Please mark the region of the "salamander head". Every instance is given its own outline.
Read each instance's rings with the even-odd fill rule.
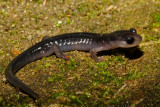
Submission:
[[[114,32],[113,33],[113,34],[110,38],[110,43],[112,46],[124,48],[133,47],[139,45],[139,44],[142,40],[142,38],[139,34],[138,36],[136,29],[131,28],[130,30],[122,30]]]

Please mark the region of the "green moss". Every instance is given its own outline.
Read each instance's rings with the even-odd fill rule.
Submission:
[[[41,4],[43,3],[43,0],[32,0],[36,3]]]
[[[56,24],[57,27],[61,27],[63,23],[61,20],[58,20]]]
[[[13,105],[10,103],[6,101],[8,100],[6,100],[2,97],[0,97],[0,105],[2,106],[11,107]]]
[[[70,60],[69,64],[66,65],[68,69],[78,68],[76,67],[81,63],[77,61],[71,57],[70,56]]]
[[[65,80],[64,76],[60,74],[53,74],[52,76],[48,77],[47,81],[50,82],[60,82]]]
[[[126,58],[125,58],[121,56],[115,56],[117,57],[113,57],[107,61],[110,61],[108,62],[117,63],[126,64]]]
[[[1,10],[0,13],[2,15],[4,15],[4,17],[8,17],[8,13],[3,10]]]
[[[107,83],[114,79],[115,79],[115,78],[114,74],[109,71],[99,71],[97,72],[101,75],[99,77],[101,78],[98,80],[104,82],[102,83]]]
[[[153,27],[160,27],[160,12],[157,12],[154,16],[155,23],[153,23]]]
[[[86,99],[91,98],[91,94],[88,92],[84,92],[81,96],[82,99]]]
[[[84,102],[82,101],[77,97],[73,95],[70,95],[70,100],[71,104],[74,104],[84,106]]]
[[[139,72],[138,72],[134,71],[136,72],[129,72],[128,75],[128,79],[130,80],[140,78],[145,76],[147,74]]]
[[[104,89],[103,96],[105,98],[106,98],[111,94],[113,94],[113,90],[109,87],[105,90]]]
[[[75,22],[73,21],[69,18],[67,16],[66,21],[66,23],[69,24],[73,24]]]
[[[118,77],[113,80],[113,84],[118,87],[122,85],[124,80],[127,80],[126,77]],[[137,78],[138,78],[138,77],[137,76]]]
[[[56,99],[60,96],[64,96],[66,94],[63,92],[55,92],[57,93],[52,93],[49,99],[51,99],[49,101],[53,99]]]
[[[112,104],[117,105],[126,98],[123,97],[125,96],[119,96],[119,97],[114,99],[111,101],[110,102],[111,106]]]

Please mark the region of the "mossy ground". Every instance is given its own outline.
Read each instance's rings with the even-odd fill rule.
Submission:
[[[40,105],[45,106],[59,106],[63,105],[70,106],[103,106],[107,105],[120,106],[160,106],[160,29],[160,2],[157,0],[99,0],[53,0],[48,0],[45,2],[41,0],[26,1],[24,0],[1,0],[0,5],[0,106],[36,106]],[[5,78],[4,73],[8,63],[20,53],[41,40],[45,35],[54,36],[60,34],[74,32],[83,32],[106,33],[121,29],[129,29],[132,28],[136,28],[138,32],[143,38],[143,40],[138,49],[144,52],[142,56],[133,60],[129,59],[125,54],[121,54],[123,50],[115,50],[107,52],[103,52],[99,57],[105,58],[106,62],[96,62],[92,59],[90,57],[89,53],[75,51],[66,53],[72,55],[69,62],[55,57],[55,55],[37,61],[27,65],[16,74],[19,78],[40,95],[42,101],[35,102],[29,97],[16,89],[8,83],[4,82]],[[131,55],[129,54],[129,57],[135,57],[139,55],[137,50]],[[131,49],[124,52],[131,53],[136,49]]]

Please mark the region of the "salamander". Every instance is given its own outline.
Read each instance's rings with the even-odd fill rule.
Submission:
[[[142,36],[138,35],[136,29],[132,28],[129,30],[121,30],[115,31],[111,33],[106,34],[90,33],[81,32],[75,33],[69,33],[51,37],[44,37],[43,40],[36,44],[31,47],[20,54],[9,63],[5,71],[5,76],[7,81],[14,86],[27,94],[31,97],[36,99],[40,98],[38,97],[40,96],[31,89],[15,76],[16,71],[17,72],[26,65],[41,58],[49,56],[53,54],[55,54],[57,57],[62,58],[69,61],[69,57],[67,55],[63,54],[63,52],[75,50],[85,51],[89,51],[92,58],[96,61],[100,61],[102,60],[97,57],[96,53],[105,50],[109,50],[117,48],[127,48],[137,46],[142,40]]]

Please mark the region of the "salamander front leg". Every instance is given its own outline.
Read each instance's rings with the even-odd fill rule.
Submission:
[[[57,57],[62,58],[66,60],[69,60],[69,56],[64,54],[63,54],[58,45],[55,44],[53,47],[54,49],[54,51]]]
[[[90,51],[91,57],[96,61],[98,62],[99,60],[96,54],[98,53],[93,49],[91,50]]]
[[[103,50],[107,50],[106,47],[96,47],[98,48],[94,48],[90,50],[91,57],[97,62],[104,61],[106,61],[104,59],[100,58],[98,58],[96,54],[98,53],[96,52],[99,52]]]

